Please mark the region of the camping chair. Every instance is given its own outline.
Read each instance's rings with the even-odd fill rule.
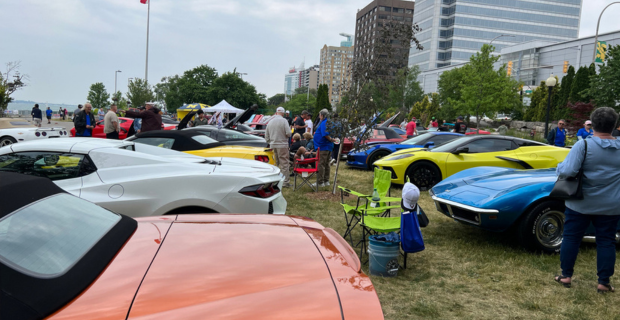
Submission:
[[[374,170],[373,187],[376,189],[380,199],[380,201],[376,202],[370,202],[372,196],[366,196],[366,207],[364,211],[372,211],[381,210],[389,215],[389,211],[392,209],[401,209],[400,203],[403,198],[391,197],[391,172],[386,170],[375,168]],[[370,203],[370,207],[368,206]]]
[[[400,233],[401,221],[401,216],[393,217],[361,215],[362,236],[360,253],[359,257],[361,263],[367,263],[362,259],[367,249],[367,240],[368,236],[380,233],[384,233],[395,232]],[[405,252],[400,254],[404,256],[404,262],[402,268],[406,270],[407,253]]]
[[[301,160],[295,158],[293,171],[295,175],[294,182],[294,191],[302,187],[306,184],[310,186],[313,191],[318,192],[318,175],[320,155],[319,150],[321,149],[317,149],[316,156],[315,158],[308,158]],[[314,187],[310,180],[314,176],[316,176],[316,183]],[[297,185],[297,178],[299,177],[303,180],[299,187]],[[314,164],[314,168],[302,168],[299,166],[306,166]]]

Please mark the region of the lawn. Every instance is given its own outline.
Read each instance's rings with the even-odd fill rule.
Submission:
[[[423,192],[419,202],[429,216],[430,225],[422,230],[427,250],[414,254],[409,254],[407,270],[400,270],[396,278],[371,277],[378,293],[386,319],[578,319],[620,319],[620,293],[602,295],[596,293],[596,249],[594,245],[582,245],[575,270],[572,289],[566,289],[553,281],[553,275],[560,272],[558,255],[540,255],[531,253],[521,248],[512,235],[487,232],[455,222],[437,211],[427,192]],[[315,194],[305,187],[295,192],[291,189],[285,189],[284,194],[288,202],[287,214],[309,217],[343,234],[346,226],[338,192],[336,196],[331,195],[331,186],[322,188]],[[372,173],[341,166],[339,174],[340,185],[365,193],[372,193]],[[393,187],[393,196],[400,196],[401,190]],[[612,278],[612,283],[620,284],[617,278]],[[368,264],[362,268],[368,274]]]

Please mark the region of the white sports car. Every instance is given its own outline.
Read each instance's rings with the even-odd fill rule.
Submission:
[[[14,118],[0,118],[0,147],[10,145],[19,142],[38,140],[43,140],[51,138],[67,137],[69,136],[67,130],[61,127],[49,128],[38,128],[24,119]]]
[[[68,192],[115,212],[134,217],[186,213],[257,213],[284,214],[288,205],[281,192],[282,175],[277,167],[256,161],[231,158],[205,158],[143,144],[126,141],[85,138],[72,138],[20,143],[0,148],[0,170],[46,177]]]

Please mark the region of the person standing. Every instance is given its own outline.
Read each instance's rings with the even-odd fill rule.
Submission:
[[[32,120],[34,123],[35,119],[35,109],[37,108],[38,104],[35,104],[35,107],[34,105],[31,111]]]
[[[439,127],[438,122],[435,118],[436,117],[432,117],[431,126],[431,127],[436,128],[438,128]]]
[[[268,123],[265,132],[265,140],[274,151],[274,155],[277,165],[280,169],[284,179],[283,187],[290,187],[289,150],[289,139],[291,135],[291,131],[287,121],[283,116],[285,113],[284,107],[278,107],[274,116]]]
[[[460,115],[457,119],[454,130],[453,131],[454,133],[458,133],[465,134],[467,131],[468,126],[464,123],[462,115],[461,117]]]
[[[76,136],[87,137],[92,137],[92,130],[95,125],[95,118],[92,112],[92,106],[90,103],[86,103],[83,108],[83,110],[77,113],[77,116],[74,116],[74,122],[75,126]]]
[[[558,121],[558,126],[548,134],[547,140],[548,144],[555,146],[562,147],[566,146],[565,145],[566,135],[566,128],[565,130],[566,120],[562,119]]]
[[[312,116],[309,112],[306,116],[305,120],[306,128],[305,132],[307,132],[311,134],[313,133],[313,125]]]
[[[334,145],[331,155],[330,165],[335,165],[337,161],[340,145],[338,144],[339,145]],[[338,127],[340,126],[340,122],[338,119],[338,113],[334,113],[331,120],[333,124],[333,126],[337,128]]]
[[[577,133],[578,140],[583,140],[593,135],[592,123],[590,120],[586,120],[584,124],[584,127],[579,129]]]
[[[50,107],[47,107],[46,113],[46,117],[48,121],[48,124],[51,124],[51,120],[53,112]]]
[[[617,204],[620,194],[620,169],[617,164],[617,160],[620,156],[620,142],[611,135],[619,115],[612,108],[602,107],[595,110],[591,115],[594,133],[592,137],[579,141],[572,147],[565,160],[559,164],[556,171],[559,178],[575,177],[583,167],[583,174],[581,179],[583,196],[583,200],[569,199],[565,200],[566,211],[564,220],[563,239],[560,252],[561,274],[553,279],[566,287],[570,287],[579,248],[587,228],[592,224],[595,229],[596,240],[598,285],[597,289],[598,293],[614,292],[615,288],[610,283],[610,278],[614,273],[616,254],[615,238],[617,225],[620,220],[620,208]]]
[[[204,111],[201,109],[196,112],[197,116],[192,122],[191,127],[206,125],[210,122],[209,121],[205,116]]]
[[[293,126],[294,132],[295,133],[302,135],[306,132],[305,127],[306,129],[306,122],[305,124],[306,116],[309,113],[305,110],[303,110],[301,114],[302,115],[297,116],[293,122]]]
[[[40,109],[38,104],[35,104],[33,110],[32,108],[32,113],[33,117],[34,125],[38,127],[41,127],[42,119],[42,112]]]
[[[416,118],[412,116],[412,120],[407,124],[406,128],[406,132],[407,138],[410,138],[417,134],[416,125]]]
[[[134,110],[127,110],[125,113],[126,116],[136,119],[138,118],[142,120],[140,131],[145,132],[157,130],[162,130],[162,119],[159,113],[159,109],[155,108],[153,103],[146,103],[145,110],[141,112]]]
[[[619,123],[616,128],[616,129],[613,130],[612,135],[613,136],[617,138],[620,137],[620,123]]]
[[[104,120],[106,113],[104,108],[100,108],[98,111],[98,121],[100,121]]]
[[[119,139],[120,126],[118,117],[116,113],[117,111],[117,106],[113,104],[107,113],[104,118],[104,131],[107,139]]]
[[[406,119],[406,117],[400,125],[400,129],[402,130],[406,130],[407,123]]]
[[[64,121],[64,117],[63,108],[61,107],[59,107],[59,111],[58,112],[59,118],[63,118]]]
[[[64,108],[63,113],[63,120],[67,120],[66,119],[68,115],[68,113],[67,108]]]
[[[285,117],[284,117],[287,121],[290,127],[292,124],[292,118],[290,116],[290,111],[288,110],[286,110],[285,115]]]
[[[78,114],[81,110],[83,107],[80,103],[77,108],[73,113],[73,117],[74,123]]]
[[[334,143],[335,139],[331,137],[327,127],[328,117],[329,113],[327,109],[322,109],[319,113],[319,124],[314,135],[315,148],[320,149],[319,154],[318,187],[329,186],[330,170],[330,155],[334,147]]]
[[[508,129],[506,125],[502,123],[498,128],[499,134],[502,135],[506,135]]]

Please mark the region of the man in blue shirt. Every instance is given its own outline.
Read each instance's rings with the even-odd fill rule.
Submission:
[[[319,124],[314,135],[315,148],[320,149],[319,156],[318,180],[317,182],[319,187],[328,186],[330,185],[329,181],[330,173],[330,155],[334,147],[334,138],[331,137],[327,129],[327,118],[329,114],[328,109],[324,109],[319,112]]]
[[[566,134],[566,128],[565,130],[566,120],[562,119],[558,121],[558,126],[554,129],[550,131],[548,136],[547,139],[548,144],[560,147],[564,147],[565,146]]]
[[[82,111],[78,113],[74,123],[75,123],[76,136],[87,137],[92,137],[92,131],[95,126],[95,119],[92,113],[92,108],[91,104],[87,103]]]
[[[589,120],[587,120],[584,125],[584,128],[579,129],[577,134],[578,140],[584,140],[588,137],[593,135],[592,122]]]
[[[46,117],[48,121],[48,124],[51,124],[51,120],[53,112],[50,107],[47,107],[46,113]]]

